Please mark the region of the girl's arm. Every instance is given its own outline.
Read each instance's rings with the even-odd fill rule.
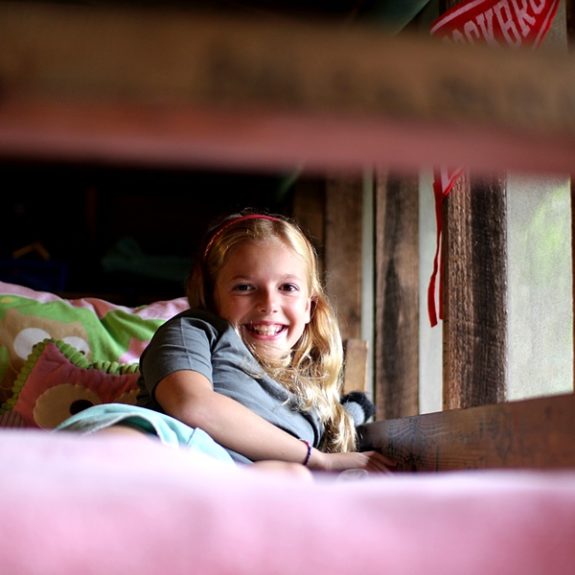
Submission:
[[[306,458],[307,447],[303,442],[277,427],[234,400],[214,391],[210,382],[206,377],[195,371],[185,370],[172,373],[158,384],[155,393],[156,399],[167,413],[192,427],[198,427],[204,430],[218,443],[255,461],[268,460],[276,460],[301,463]],[[342,470],[352,468],[362,468],[376,471],[385,471],[390,462],[377,452],[334,454],[325,454],[313,448],[308,464],[309,468],[321,470]]]

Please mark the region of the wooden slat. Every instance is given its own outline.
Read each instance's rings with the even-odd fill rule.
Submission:
[[[448,158],[451,164],[487,170],[496,169],[570,171],[575,153],[575,79],[572,55],[495,50],[477,46],[457,46],[457,50],[427,38],[389,37],[380,30],[360,25],[345,28],[335,23],[282,23],[204,15],[183,11],[36,4],[11,2],[0,4],[0,158],[33,158],[185,165],[274,168],[305,165],[306,169],[355,170],[376,165],[415,169]]]
[[[445,409],[469,407],[499,402],[505,399],[507,342],[507,271],[506,200],[505,177],[488,180],[469,179],[462,177],[448,196],[444,229],[443,260],[445,267],[443,296],[444,300],[444,326],[443,403]]]
[[[362,205],[361,182],[357,179],[325,179],[302,178],[295,186],[293,202],[293,216],[311,237],[318,252],[321,267],[327,269],[326,290],[336,309],[344,341],[345,365],[343,384],[343,393],[354,391],[371,392],[368,380],[368,342],[359,338],[361,331],[361,296],[362,274],[361,251],[361,219]]]
[[[361,178],[329,178],[326,185],[325,247],[326,291],[336,310],[343,340],[361,338],[361,296],[363,268],[362,267],[362,207],[363,203],[362,182]]]
[[[535,468],[546,469],[575,467],[575,394],[541,398],[509,403],[447,411],[368,424],[361,429],[363,448],[377,448],[397,462],[399,471],[442,471],[460,469],[510,468]]]
[[[325,184],[324,180],[305,178],[300,178],[294,185],[292,200],[292,215],[305,232],[312,242],[317,253],[320,276],[323,278],[324,264],[325,228]]]
[[[419,292],[418,225],[418,178],[414,176],[405,176],[378,174],[375,194],[375,326],[375,399],[377,420],[419,414],[419,311],[418,296]]]
[[[343,387],[344,394],[356,391],[369,393],[368,370],[368,344],[365,340],[355,339],[350,339],[344,342],[345,354],[345,365]]]

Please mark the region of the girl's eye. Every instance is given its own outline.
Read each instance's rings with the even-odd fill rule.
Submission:
[[[291,283],[287,283],[282,285],[281,288],[282,291],[291,292],[298,292],[300,287],[296,284]]]
[[[245,292],[250,291],[254,288],[249,284],[238,284],[232,287],[233,291],[240,292]]]

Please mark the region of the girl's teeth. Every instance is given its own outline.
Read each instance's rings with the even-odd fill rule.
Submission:
[[[276,335],[281,330],[281,326],[275,325],[251,325],[252,330],[261,335],[270,336]]]

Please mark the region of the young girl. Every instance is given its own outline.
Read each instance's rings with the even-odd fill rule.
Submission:
[[[140,408],[117,404],[96,406],[74,416],[61,425],[60,429],[154,434],[163,441],[198,448],[215,457],[269,468],[335,471],[354,469],[385,471],[389,462],[378,452],[356,452],[355,425],[340,403],[340,377],[343,359],[340,334],[334,314],[320,284],[314,248],[299,228],[284,217],[253,213],[231,215],[207,235],[202,253],[188,284],[189,310],[173,318],[160,327],[140,359]]]

